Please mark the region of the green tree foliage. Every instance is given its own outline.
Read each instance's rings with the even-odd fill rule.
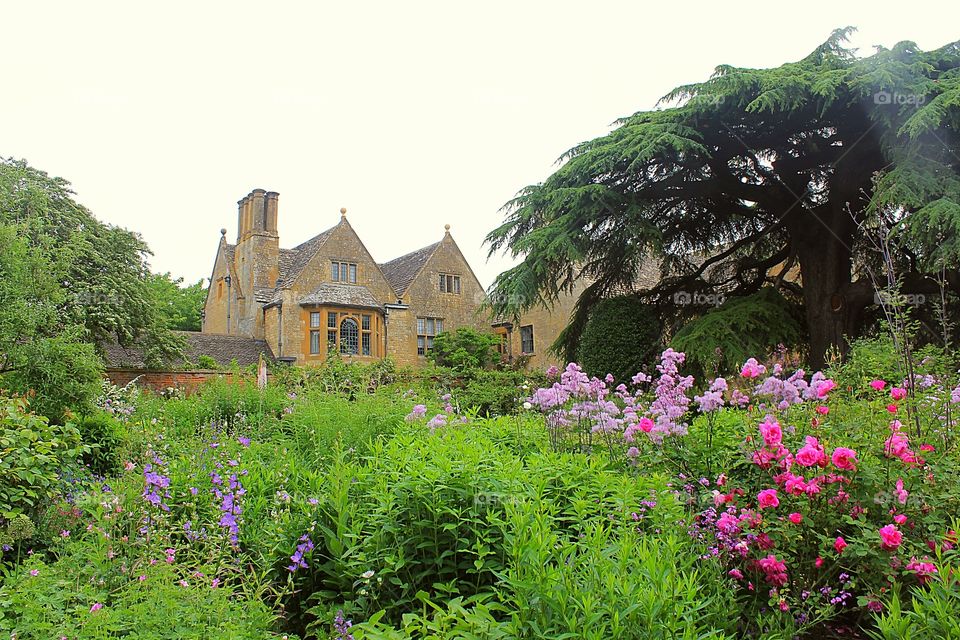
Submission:
[[[648,364],[658,359],[662,344],[662,325],[655,311],[635,296],[622,296],[602,301],[594,308],[586,325],[579,346],[578,362],[591,375],[602,377],[609,372],[619,381],[626,381]]]
[[[184,286],[182,278],[174,278],[169,272],[162,274],[151,274],[147,281],[154,297],[157,301],[161,312],[169,328],[174,330],[189,331],[201,331],[201,314],[206,298],[206,290],[202,279],[195,284]]]
[[[36,394],[34,410],[58,420],[65,408],[86,409],[99,389],[102,366],[92,344],[83,342],[83,328],[77,325],[63,322],[61,311],[66,295],[58,284],[47,260],[32,250],[24,238],[18,236],[14,227],[0,224],[0,385],[25,392],[32,389]]]
[[[35,409],[57,421],[66,407],[82,409],[98,390],[101,365],[94,346],[108,340],[143,345],[149,364],[180,353],[182,342],[171,332],[147,281],[150,274],[146,261],[147,247],[137,234],[101,223],[73,199],[68,183],[28,166],[24,161],[0,159],[0,373],[3,385],[23,392],[36,391]]]
[[[679,87],[663,98],[666,107],[622,118],[610,134],[578,145],[562,157],[564,164],[542,184],[527,187],[509,204],[507,220],[487,236],[492,252],[505,249],[524,262],[500,275],[495,284],[494,311],[510,315],[570,291],[581,275],[591,282],[580,297],[564,342],[570,354],[585,326],[591,310],[599,301],[635,285],[642,266],[651,259],[660,262],[662,281],[642,294],[659,304],[665,315],[683,313],[670,303],[675,291],[723,293],[728,297],[750,295],[769,282],[773,267],[799,265],[812,364],[818,366],[832,344],[845,348],[845,336],[857,334],[865,308],[874,302],[869,278],[854,278],[853,264],[866,268],[879,262],[864,239],[864,225],[885,224],[911,243],[895,260],[907,291],[927,291],[935,285],[923,276],[933,270],[946,269],[951,289],[960,288],[960,42],[926,53],[909,41],[859,59],[844,43],[851,29],[842,29],[802,60],[766,70],[720,65],[708,81]]]
[[[461,327],[453,332],[442,332],[436,336],[430,355],[436,365],[450,367],[458,371],[483,368],[489,366],[493,361],[495,353],[494,349],[499,341],[498,337],[488,333],[484,333],[468,327]]]
[[[673,349],[685,352],[687,366],[700,378],[732,372],[750,357],[760,357],[770,353],[781,345],[788,348],[799,348],[803,341],[803,328],[798,308],[787,300],[773,287],[765,287],[756,293],[747,296],[730,298],[721,305],[684,325],[671,340]]]

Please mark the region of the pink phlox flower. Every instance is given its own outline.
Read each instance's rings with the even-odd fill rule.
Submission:
[[[716,525],[718,530],[728,535],[732,535],[738,533],[740,530],[738,517],[724,511],[717,520]]]

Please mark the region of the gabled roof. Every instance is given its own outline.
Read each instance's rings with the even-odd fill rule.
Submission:
[[[300,305],[321,304],[328,304],[362,308],[381,309],[380,303],[366,287],[361,285],[338,283],[323,283],[315,290],[299,299]]]
[[[380,265],[381,270],[398,295],[403,296],[410,285],[441,243],[437,242]]]
[[[283,283],[288,276],[296,260],[297,252],[296,250],[288,249],[279,249],[278,268],[278,283]]]
[[[279,276],[282,280],[282,284],[286,285],[294,281],[326,242],[336,227],[331,227],[291,250],[281,250],[280,255]]]
[[[229,366],[235,359],[240,367],[257,363],[261,354],[270,361],[275,357],[266,341],[242,336],[180,331],[173,332],[186,340],[184,354],[188,362],[195,364],[201,355],[209,356],[222,366]],[[116,341],[101,343],[107,368],[146,369],[143,349],[133,345],[123,348]],[[185,362],[167,362],[167,366],[173,367],[182,366]]]

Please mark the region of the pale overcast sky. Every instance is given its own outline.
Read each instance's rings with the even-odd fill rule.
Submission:
[[[291,247],[338,222],[341,206],[375,258],[382,262],[440,239],[446,222],[485,286],[511,262],[503,258],[486,259],[483,236],[501,221],[500,207],[522,187],[545,179],[560,154],[580,141],[605,133],[614,119],[649,107],[676,85],[706,79],[718,63],[765,68],[804,57],[839,26],[858,26],[853,42],[864,53],[908,39],[929,50],[956,39],[960,9],[953,1],[896,3],[832,0],[783,5],[773,2],[429,2],[98,2],[6,1],[3,6],[4,94],[0,107],[0,155],[27,159],[32,165],[71,181],[79,199],[102,220],[140,232],[153,250],[152,267],[193,281],[209,276],[221,226],[236,240],[236,201],[256,187],[280,192],[280,246]]]

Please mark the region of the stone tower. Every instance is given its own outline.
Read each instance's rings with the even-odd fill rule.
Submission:
[[[236,319],[237,333],[253,337],[262,337],[262,310],[257,301],[258,293],[275,288],[279,270],[279,239],[277,226],[278,214],[278,193],[256,189],[238,202],[238,235],[235,253],[235,263],[239,287],[238,314]]]

